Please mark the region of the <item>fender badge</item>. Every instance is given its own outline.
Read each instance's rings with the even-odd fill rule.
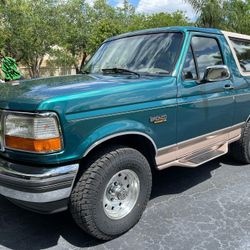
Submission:
[[[167,115],[162,115],[158,116],[150,117],[150,122],[155,124],[159,124],[162,123],[167,122]]]

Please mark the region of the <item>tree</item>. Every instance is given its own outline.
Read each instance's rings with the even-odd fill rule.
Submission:
[[[54,60],[59,66],[64,64],[69,65],[74,65],[77,73],[80,73],[81,68],[85,61],[87,56],[87,40],[90,32],[89,25],[89,17],[90,7],[85,1],[79,0],[72,0],[63,2],[57,4],[59,19],[60,24],[56,33],[57,41],[58,46],[54,49],[52,54],[57,58]]]
[[[203,27],[211,27],[218,28],[241,33],[250,34],[250,0],[224,0],[220,1],[216,0],[186,0],[186,2],[189,2],[197,13],[198,17],[196,24]]]
[[[128,0],[124,0],[122,5],[118,7],[116,9],[118,17],[117,19],[119,20],[118,23],[120,27],[119,28],[121,33],[125,33],[131,31],[133,31],[142,27],[143,27],[144,17],[144,16],[137,13],[136,14],[135,8],[134,6],[130,4]]]
[[[60,21],[61,24],[57,32],[58,42],[58,48],[54,49],[53,54],[55,58],[54,62],[58,65],[63,64],[74,65],[77,73],[80,73],[88,55],[93,53],[103,41],[109,37],[120,33],[120,22],[115,8],[111,6],[104,0],[96,0],[93,7],[92,7],[82,0],[71,0],[59,5]]]
[[[246,1],[238,0],[231,0],[224,3],[224,8],[226,11],[225,26],[226,26],[228,30],[245,34],[250,34],[250,0]]]
[[[220,0],[186,0],[186,2],[190,3],[193,8],[197,14],[198,15],[197,24],[198,25],[203,27],[214,28],[221,28],[222,24],[223,24],[224,16],[223,14],[224,12],[223,8],[224,0],[218,1]]]
[[[113,7],[108,4],[107,0],[95,0],[94,5],[90,5],[83,0],[0,0],[0,50],[3,50],[5,55],[14,57],[19,63],[30,68],[30,77],[38,77],[40,74],[40,68],[46,55],[49,55],[51,65],[75,67],[77,73],[80,73],[88,55],[92,54],[100,45],[104,41],[108,38],[122,33],[141,29],[177,25],[188,25],[189,21],[183,12],[168,13],[163,13],[148,15],[136,13],[135,8],[130,4],[128,0],[124,0],[122,5],[118,7]]]
[[[173,13],[168,13],[164,12],[153,14],[148,15],[140,13],[136,13],[135,8],[130,4],[128,0],[124,0],[123,2],[123,6],[118,8],[119,14],[119,22],[121,26],[121,30],[122,32],[126,32],[143,29],[146,29],[162,27],[173,26],[182,26],[189,25],[192,23],[190,22],[184,12],[178,11],[177,11]]]
[[[164,27],[171,26],[185,26],[190,25],[190,21],[187,18],[184,13],[180,11],[177,11],[173,13],[158,13],[148,16],[145,17],[145,24],[144,22],[145,28],[147,28]]]
[[[54,33],[57,23],[55,20],[57,15],[55,13],[57,8],[52,8],[53,2],[48,0],[44,1],[19,0],[0,1],[1,28],[2,30],[1,35],[1,39],[3,39],[2,49],[5,55],[8,55],[16,58],[20,62],[29,68],[30,76],[33,77],[38,77],[40,72],[40,68],[45,55],[51,51],[52,46],[56,44]]]
[[[89,34],[88,39],[88,51],[89,53],[93,53],[100,45],[103,42],[108,38],[117,35],[122,32],[122,26],[121,24],[122,20],[118,17],[120,17],[118,11],[113,7],[108,4],[106,0],[96,0],[92,9],[89,16],[89,21],[90,25],[89,27],[91,31]]]

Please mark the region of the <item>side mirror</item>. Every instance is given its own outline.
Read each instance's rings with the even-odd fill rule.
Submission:
[[[218,65],[214,66],[210,66],[206,68],[202,82],[209,82],[222,81],[230,79],[231,75],[229,69],[226,65]]]

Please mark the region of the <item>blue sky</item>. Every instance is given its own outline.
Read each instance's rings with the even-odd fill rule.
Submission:
[[[191,6],[188,4],[183,0],[129,0],[131,4],[133,4],[138,12],[151,14],[149,13],[166,12],[172,12],[177,10],[181,10],[185,12],[188,17],[192,20],[196,19],[195,18],[195,14]],[[122,0],[108,0],[111,5],[115,6],[119,6],[124,1]],[[95,0],[86,0],[91,3]]]
[[[139,1],[140,0],[130,0],[130,3],[134,5],[135,6],[137,6]],[[108,1],[111,3],[109,4],[116,5],[118,4],[116,3],[120,1],[113,0]]]

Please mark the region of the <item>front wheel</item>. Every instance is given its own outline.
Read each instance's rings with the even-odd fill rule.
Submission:
[[[146,206],[151,194],[152,179],[151,170],[148,161],[141,153],[134,149],[120,146],[109,150],[92,160],[87,169],[82,175],[76,184],[71,195],[70,209],[74,219],[79,226],[88,233],[97,238],[103,240],[109,240],[118,236],[132,228],[139,220]]]

